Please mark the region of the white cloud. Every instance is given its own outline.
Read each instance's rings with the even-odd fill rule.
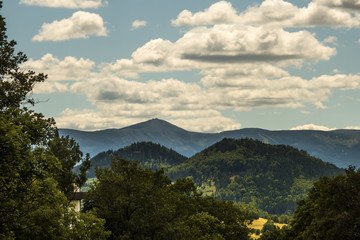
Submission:
[[[176,124],[188,130],[214,132],[225,130],[233,130],[242,126],[233,120],[225,117],[217,110],[208,104],[207,97],[207,92],[198,85],[193,83],[185,83],[181,81],[173,79],[164,79],[160,81],[150,81],[143,83],[142,82],[130,81],[112,76],[98,76],[87,82],[76,82],[70,88],[72,93],[85,94],[97,110],[88,110],[78,111],[69,109],[63,112],[61,117],[56,119],[60,127],[66,127],[82,129],[101,129],[111,127],[123,127],[130,123],[138,122],[155,117],[163,119],[169,119]]]
[[[241,128],[241,124],[236,122],[234,119],[227,118],[222,116],[209,116],[211,117],[201,118],[202,117],[196,118],[184,118],[178,119],[171,121],[172,123],[185,129],[190,131],[201,132],[206,132],[210,133],[219,132],[226,130],[236,130]]]
[[[38,34],[34,36],[32,40],[40,42],[45,41],[62,41],[72,39],[86,38],[90,35],[105,36],[107,35],[107,31],[104,25],[103,19],[98,14],[81,11],[77,11],[70,18],[64,19],[50,23],[44,23],[40,29]]]
[[[147,26],[147,22],[146,21],[136,20],[132,23],[132,28],[133,30],[138,29],[138,28]]]
[[[329,60],[331,56],[336,55],[336,49],[325,45],[317,40],[313,34],[307,31],[292,32],[288,32],[282,29],[266,29],[259,27],[253,27],[238,25],[216,25],[210,28],[204,27],[198,27],[190,30],[184,34],[184,36],[175,42],[162,39],[155,39],[150,41],[132,53],[132,59],[121,59],[111,64],[105,64],[101,66],[104,72],[112,72],[125,77],[138,77],[138,74],[144,72],[163,72],[175,70],[184,70],[199,69],[206,72],[206,69],[222,68],[235,69],[243,68],[249,65],[268,63],[269,64],[281,66],[300,66],[305,61]]]
[[[172,20],[172,25],[179,26],[186,25],[184,26],[203,25],[228,23],[233,23],[238,16],[236,10],[232,7],[231,3],[225,1],[221,1],[214,4],[204,11],[193,14],[189,10],[185,10],[181,12],[175,20]]]
[[[327,37],[327,38],[323,40],[323,43],[337,45],[338,40],[337,37],[333,36],[331,36]]]
[[[358,42],[360,45],[360,39],[359,37]]]
[[[261,5],[252,7],[239,14],[229,3],[222,1],[199,13],[182,12],[172,24],[181,25],[194,25],[195,27],[188,29],[181,38],[174,42],[164,39],[153,39],[134,51],[129,59],[124,58],[112,63],[103,63],[96,65],[92,60],[67,57],[61,60],[49,54],[38,60],[29,60],[23,67],[49,74],[49,84],[37,87],[36,92],[70,91],[75,94],[84,94],[95,109],[76,110],[66,109],[57,120],[59,127],[64,127],[91,130],[125,126],[155,117],[168,120],[188,130],[211,132],[238,129],[242,126],[236,121],[223,115],[221,110],[246,111],[255,108],[298,108],[301,113],[310,114],[302,108],[311,104],[320,109],[325,109],[328,98],[334,90],[360,89],[360,74],[341,74],[335,71],[333,75],[322,75],[307,79],[290,75],[288,67],[301,67],[305,64],[328,60],[336,54],[336,37],[330,36],[321,42],[310,31],[287,31],[279,26],[305,26],[309,27],[326,25],[335,26],[356,26],[357,17],[344,8],[325,5],[320,2],[313,2],[303,9],[281,0],[266,0]],[[140,77],[142,73],[179,71],[198,70],[200,78],[198,82],[191,83],[175,79],[169,79],[141,81],[131,80]],[[79,20],[74,21],[74,17],[53,23],[56,29],[61,29],[70,22],[77,22],[80,29],[85,29]],[[74,38],[73,33],[86,32],[83,36],[98,33],[94,31],[76,31],[69,27],[66,36]],[[308,124],[293,129],[311,129],[332,130],[326,127]],[[43,28],[38,37],[53,36],[52,40],[60,37]],[[133,29],[147,24],[138,20],[133,22]],[[101,24],[95,24],[106,36],[106,31],[101,18]],[[198,27],[197,24],[214,25],[206,27]]]
[[[146,121],[154,116],[137,117],[116,115],[108,115],[101,111],[89,109],[79,110],[73,110],[68,108],[61,113],[61,117],[56,119],[58,128],[68,128],[86,130],[97,130],[111,128],[119,128],[128,126],[138,122]],[[188,118],[182,118],[180,117],[174,120],[168,119],[167,120],[180,127],[189,131],[214,133],[226,130],[233,130],[241,128],[241,124],[232,119],[220,116],[213,116],[203,117]]]
[[[303,114],[307,115],[311,114],[311,112],[303,110],[299,111]]]
[[[335,8],[345,9],[349,11],[359,11],[360,9],[360,1],[358,0],[315,0],[316,3],[326,6],[330,7]]]
[[[101,6],[107,5],[107,1],[99,0],[20,0],[19,4],[23,4],[33,6],[51,7],[54,8],[68,8],[72,9],[81,8],[85,9],[90,8],[97,8]]]
[[[299,126],[289,129],[292,130],[313,130],[328,131],[337,130],[334,128],[329,128],[325,126],[318,125],[312,124],[308,124],[300,126]]]
[[[203,11],[193,13],[188,10],[182,11],[175,20],[172,20],[172,24],[178,26],[214,25],[215,24],[237,24],[258,25],[276,27],[314,27],[321,26],[344,27],[360,27],[360,17],[357,15],[353,16],[351,5],[358,8],[358,2],[347,0],[340,1],[338,0],[332,0],[333,4],[328,4],[323,0],[319,0],[314,2],[310,2],[308,6],[303,8],[298,7],[289,2],[281,0],[265,0],[258,6],[251,7],[244,11],[238,14],[231,4],[225,1],[218,2]],[[343,2],[339,5],[336,5],[336,2]],[[349,6],[351,7],[339,7],[341,6]],[[346,3],[353,2],[350,4]]]
[[[88,59],[82,59],[84,58],[77,59],[71,56],[66,57],[62,60],[55,57],[51,54],[45,54],[41,59],[37,60],[30,59],[26,62],[20,66],[24,69],[30,69],[36,72],[40,72],[48,74],[48,81],[75,81],[84,80],[88,78],[91,73],[91,71],[95,66],[95,62]]]
[[[356,130],[360,130],[360,126],[348,126],[343,129]]]

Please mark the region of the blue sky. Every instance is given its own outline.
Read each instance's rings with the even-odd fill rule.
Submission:
[[[119,128],[154,118],[160,118],[191,131],[214,132],[252,127],[268,129],[316,129],[325,130],[349,128],[360,129],[360,2],[356,0],[335,0],[289,1],[277,0],[255,1],[219,1],[203,0],[199,1],[139,0],[124,1],[106,0],[4,0],[2,14],[6,19],[8,37],[17,41],[17,50],[25,52],[30,59],[21,67],[48,74],[48,81],[36,86],[33,93],[40,102],[34,109],[55,118],[58,127],[88,130]]]

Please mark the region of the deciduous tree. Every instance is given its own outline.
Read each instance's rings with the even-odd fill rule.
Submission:
[[[248,226],[252,218],[235,206],[232,202],[220,201],[213,197],[203,197],[191,180],[187,179],[179,179],[174,183],[166,176],[162,170],[154,171],[142,168],[135,162],[114,158],[110,169],[96,169],[97,181],[91,186],[85,199],[84,210],[94,210],[97,216],[106,220],[106,228],[112,231],[111,239],[205,239],[249,239],[250,230]]]
[[[46,75],[23,70],[19,67],[26,59],[26,55],[20,52],[15,54],[16,41],[7,41],[6,30],[4,18],[0,15],[0,239],[104,239],[109,233],[103,230],[104,221],[96,217],[91,213],[81,214],[68,207],[68,200],[65,194],[71,193],[74,182],[80,184],[84,183],[84,172],[89,167],[86,158],[81,172],[78,176],[72,173],[72,167],[82,159],[82,154],[74,141],[67,138],[59,138],[56,134],[57,130],[53,119],[46,118],[41,114],[29,109],[36,102],[30,95],[35,84],[46,80]],[[0,9],[2,9],[2,1],[0,1]]]

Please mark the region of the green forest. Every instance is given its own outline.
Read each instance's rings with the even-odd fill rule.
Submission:
[[[68,137],[60,137],[54,120],[32,110],[37,101],[31,95],[33,87],[47,79],[46,74],[21,69],[20,65],[28,60],[24,53],[15,51],[16,42],[7,38],[5,19],[0,15],[0,198],[0,239],[132,239],[136,240],[151,239],[220,239],[251,239],[255,231],[250,227],[258,208],[271,214],[292,214],[291,222],[281,229],[268,223],[260,239],[360,239],[360,170],[350,167],[344,170],[310,156],[306,152],[282,145],[275,146],[248,139],[225,139],[188,159],[160,145],[151,143],[136,143],[122,150],[105,152],[99,155],[97,161],[107,168],[91,167],[92,162],[88,154],[84,156],[75,140]],[[84,186],[92,170],[97,180],[92,181],[86,194],[82,210],[78,213],[70,203],[76,187]]]

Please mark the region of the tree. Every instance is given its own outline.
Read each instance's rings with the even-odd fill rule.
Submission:
[[[263,233],[271,231],[275,229],[275,226],[274,221],[270,220],[268,220],[263,226],[262,230],[260,231]]]
[[[20,70],[20,65],[28,59],[25,54],[21,52],[15,53],[15,49],[16,41],[12,40],[9,42],[6,33],[6,25],[3,17],[0,15],[0,74],[1,78],[0,85],[0,110],[5,110],[12,107],[20,107],[24,103],[28,103],[32,105],[35,103],[35,99],[30,98],[28,94],[32,91],[33,87],[36,83],[42,82],[46,79],[46,75],[42,74],[36,74],[32,71],[25,72]],[[2,9],[2,1],[0,1],[0,9]]]
[[[22,53],[15,53],[14,49],[16,42],[7,40],[4,17],[0,16],[0,217],[0,239],[79,239],[104,239],[109,233],[103,230],[104,221],[95,217],[92,213],[80,214],[75,212],[72,207],[68,207],[68,198],[64,195],[72,190],[68,187],[73,185],[73,181],[80,184],[84,182],[84,172],[89,167],[85,158],[82,172],[78,175],[72,174],[72,168],[74,164],[82,160],[78,146],[70,139],[57,137],[57,131],[54,120],[46,118],[40,113],[29,110],[27,106],[35,105],[35,100],[29,96],[35,84],[45,80],[47,75],[21,70],[19,65],[26,60],[26,55]],[[2,9],[2,1],[0,1],[0,9]]]
[[[346,170],[346,175],[341,175],[331,178],[327,177],[323,177],[314,184],[306,199],[300,201],[294,215],[291,225],[291,229],[297,239],[346,239],[360,239],[360,170],[356,170],[354,166]]]
[[[261,239],[271,240],[297,240],[310,239],[319,240],[323,239],[332,240],[338,239],[347,240],[360,239],[360,169],[356,170],[355,167],[350,166],[343,174],[331,178],[327,177],[323,177],[318,180],[310,191],[308,197],[298,202],[298,206],[288,228],[284,229],[277,229],[262,236]]]
[[[90,161],[90,157],[87,153],[85,160],[83,157],[82,159],[83,154],[80,150],[79,144],[73,139],[69,138],[69,136],[63,137],[59,137],[56,133],[55,137],[48,142],[48,149],[59,161],[61,165],[61,169],[60,169],[54,173],[54,177],[58,184],[59,190],[64,193],[67,198],[69,202],[72,198],[76,187],[80,187],[84,185],[87,179],[86,175],[91,163]],[[77,174],[73,171],[74,167],[78,164],[79,173]]]
[[[112,232],[110,239],[232,239],[249,239],[250,230],[247,226],[251,221],[251,217],[244,213],[231,202],[220,201],[212,197],[204,197],[198,192],[194,183],[188,179],[179,179],[174,183],[165,175],[163,170],[154,171],[140,167],[137,162],[114,158],[110,169],[96,169],[97,181],[91,185],[85,199],[84,206],[85,211],[93,210],[97,216],[106,220],[106,228]]]

